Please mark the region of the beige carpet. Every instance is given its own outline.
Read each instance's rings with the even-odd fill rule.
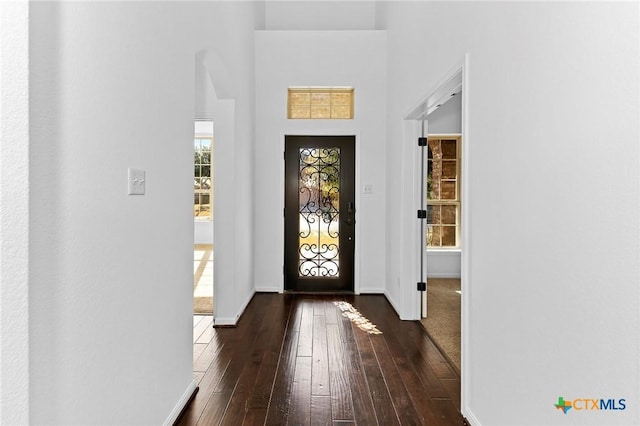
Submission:
[[[194,291],[193,304],[194,314],[206,314],[211,315],[213,312],[213,245],[194,245]]]
[[[456,291],[460,291],[460,279],[437,279],[429,278],[427,288],[427,317],[421,321],[428,333],[436,343],[445,353],[460,372],[461,358],[461,295]]]

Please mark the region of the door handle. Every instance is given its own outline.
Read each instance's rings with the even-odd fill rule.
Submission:
[[[354,203],[352,202],[348,202],[348,207],[347,212],[348,216],[345,220],[344,222],[349,225],[351,225],[355,223],[355,219],[353,219],[354,212],[355,214]]]

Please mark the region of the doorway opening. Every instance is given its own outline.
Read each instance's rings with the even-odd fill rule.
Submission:
[[[420,226],[422,270],[426,285],[421,294],[421,322],[432,339],[452,365],[460,372],[461,368],[461,254],[463,247],[461,240],[461,196],[463,189],[461,183],[462,157],[462,73],[458,72],[442,85],[436,99],[427,100],[427,106],[417,117],[423,142],[420,173],[421,201],[426,212]]]
[[[355,136],[296,136],[286,135],[285,140],[285,266],[285,291],[333,292],[340,291],[354,292],[355,209]]]
[[[405,116],[407,132],[407,142],[416,147],[414,151],[415,164],[413,174],[414,190],[412,200],[423,211],[413,230],[416,254],[413,266],[419,282],[426,283],[420,292],[412,292],[414,318],[425,321],[425,328],[441,351],[457,369],[461,378],[461,412],[465,413],[465,403],[469,380],[469,371],[466,367],[466,350],[468,338],[468,299],[464,296],[469,293],[470,281],[468,261],[469,257],[470,214],[469,191],[469,140],[468,136],[469,54],[455,67]],[[455,109],[455,127],[441,128],[442,123],[453,123],[450,117],[439,117],[445,109]],[[446,332],[438,337],[434,326],[431,322],[437,322]],[[455,345],[454,350],[447,350],[447,345]]]
[[[426,183],[426,219],[425,246],[428,267],[426,293],[426,307],[421,321],[434,341],[449,359],[452,364],[460,371],[461,325],[461,313],[460,258],[462,246],[460,241],[461,219],[461,165],[462,161],[461,112],[460,93],[455,93],[448,101],[428,116],[427,165],[423,178]],[[443,130],[452,133],[442,134]]]
[[[194,202],[193,206],[194,216],[194,274],[193,297],[193,312],[197,315],[213,315],[213,264],[214,235],[213,230],[213,202],[214,198],[213,189],[213,166],[214,123],[210,120],[195,120],[194,125]]]

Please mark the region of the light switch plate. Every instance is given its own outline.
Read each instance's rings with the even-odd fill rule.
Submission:
[[[145,171],[137,169],[129,168],[128,171],[128,195],[145,195]]]

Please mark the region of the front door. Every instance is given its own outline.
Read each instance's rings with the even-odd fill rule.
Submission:
[[[285,141],[285,290],[323,292],[354,291],[355,204],[355,136],[294,136],[286,135]]]

